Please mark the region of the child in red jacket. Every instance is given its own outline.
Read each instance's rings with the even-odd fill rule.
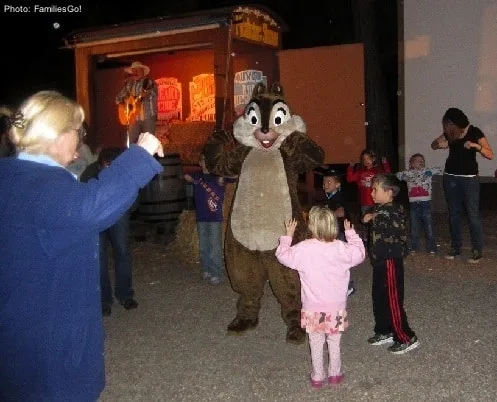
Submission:
[[[360,216],[361,220],[364,215],[370,211],[371,211],[374,206],[374,202],[371,194],[372,190],[371,186],[374,176],[379,173],[390,173],[390,166],[385,157],[383,157],[379,166],[376,162],[376,156],[373,150],[365,149],[361,152],[360,159],[360,163],[358,168],[354,170],[354,166],[352,162],[347,169],[346,178],[348,182],[354,182],[357,184],[358,190],[360,210]],[[366,246],[368,244],[369,234],[367,228],[363,227],[361,231],[361,236]]]
[[[360,167],[354,171],[353,164],[351,163],[347,170],[346,178],[348,182],[355,182],[358,187],[360,209],[361,213],[361,217],[373,208],[374,202],[371,193],[372,190],[371,185],[373,177],[379,173],[390,173],[391,171],[388,161],[383,157],[381,161],[381,166],[377,165],[375,153],[371,149],[366,149],[361,152],[360,159]]]

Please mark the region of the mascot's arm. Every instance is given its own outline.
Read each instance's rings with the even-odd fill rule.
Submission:
[[[242,164],[246,156],[251,151],[249,147],[239,144],[230,148],[228,146],[233,144],[234,140],[231,134],[223,130],[215,131],[209,140],[208,140],[204,149],[205,162],[207,168],[210,172],[219,176],[230,177],[239,175],[241,170]]]
[[[300,173],[306,172],[320,166],[324,160],[324,150],[305,134],[298,132],[294,132],[288,136],[282,144],[280,150],[287,155],[287,159],[293,166],[296,171]]]

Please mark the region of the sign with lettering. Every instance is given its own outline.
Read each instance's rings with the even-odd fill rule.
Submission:
[[[165,77],[155,80],[158,87],[158,95],[157,106],[158,110],[157,125],[168,125],[175,120],[182,120],[182,86],[178,79],[171,77]]]
[[[234,110],[236,117],[242,114],[246,105],[249,101],[253,92],[255,85],[260,82],[267,86],[267,77],[263,75],[263,72],[258,70],[243,70],[235,73],[234,80]]]
[[[190,106],[190,114],[186,121],[215,121],[215,89],[214,74],[199,74],[201,75],[194,76],[189,84]]]
[[[248,7],[239,7],[233,12],[237,15],[234,26],[234,33],[237,37],[270,46],[275,47],[279,47],[279,34],[280,28],[277,22],[267,14],[259,10]]]

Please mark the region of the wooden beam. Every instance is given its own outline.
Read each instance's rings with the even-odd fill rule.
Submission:
[[[137,40],[91,46],[75,50],[86,49],[93,55],[104,55],[107,53],[114,53],[136,51],[172,46],[191,45],[196,43],[205,44],[206,42],[210,42],[217,38],[220,29],[215,30],[197,31],[153,38],[137,39]]]
[[[232,40],[229,34],[229,27],[223,27],[217,31],[216,37],[214,40],[214,63],[215,95],[216,120],[215,125],[216,129],[225,129],[225,122],[226,114],[229,109],[228,105],[230,97],[228,93],[229,89],[229,74],[231,70],[231,58],[229,52],[229,42]]]
[[[85,112],[87,125],[91,126],[92,120],[90,105],[89,87],[90,67],[90,58],[89,54],[88,49],[81,48],[83,49],[76,49],[75,54],[75,67],[76,75],[75,79],[76,87],[76,98],[77,102],[83,106]]]

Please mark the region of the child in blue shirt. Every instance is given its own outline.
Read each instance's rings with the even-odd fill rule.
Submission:
[[[194,190],[194,198],[199,246],[200,260],[202,271],[202,278],[215,286],[223,281],[223,256],[222,235],[223,205],[225,189],[225,182],[234,182],[234,179],[227,179],[210,173],[206,168],[204,155],[201,154],[199,164],[203,170],[191,174],[185,174],[184,179],[188,182],[193,184]]]

